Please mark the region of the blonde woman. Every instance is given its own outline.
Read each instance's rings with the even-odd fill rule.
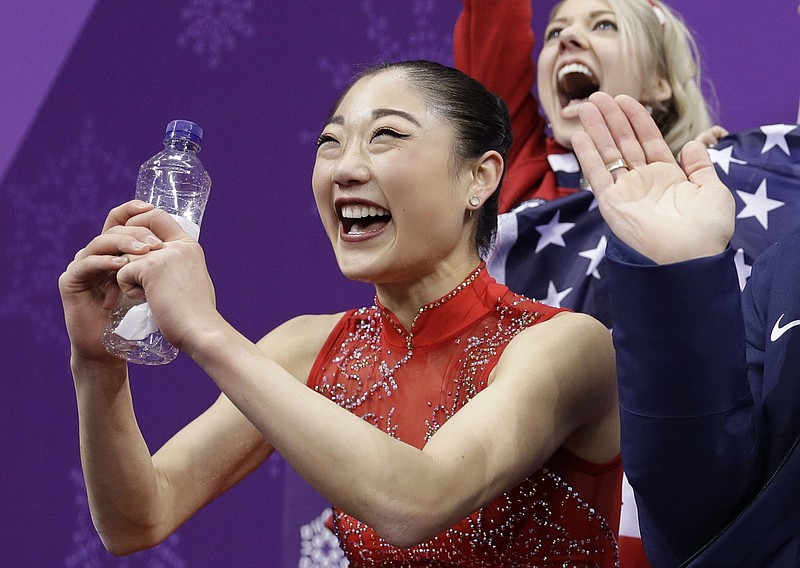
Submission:
[[[551,8],[547,27],[538,39],[542,46],[537,62],[533,58],[532,10],[543,3],[529,0],[463,0],[463,11],[455,27],[454,40],[456,66],[502,96],[509,107],[514,135],[500,207],[501,216],[496,244],[489,259],[490,273],[514,290],[552,304],[591,314],[611,328],[614,322],[607,285],[604,255],[607,229],[590,192],[573,153],[569,137],[581,128],[577,107],[595,91],[629,95],[645,105],[674,153],[693,138],[709,146],[728,132],[712,124],[709,107],[701,91],[701,65],[695,40],[678,14],[660,0],[563,0]],[[647,565],[638,535],[637,515],[629,485],[625,484],[626,498],[622,513],[621,559],[623,567],[643,567]]]
[[[536,66],[531,58],[534,47],[534,35],[531,29],[532,9],[530,0],[464,0],[464,8],[456,25],[454,37],[456,66],[483,83],[506,101],[511,115],[514,140],[509,160],[507,185],[500,204],[501,214],[532,198],[551,200],[574,193],[576,187],[565,187],[560,184],[548,160],[549,156],[570,153],[570,135],[581,127],[577,115],[577,105],[598,89],[613,95],[626,94],[646,105],[674,153],[690,140],[699,139],[709,145],[727,132],[719,126],[712,126],[709,107],[701,91],[701,68],[694,38],[676,13],[659,0],[563,0],[552,9],[547,27],[541,38],[542,46]],[[539,99],[532,92],[535,85]]]

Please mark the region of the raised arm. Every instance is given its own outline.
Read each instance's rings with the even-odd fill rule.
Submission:
[[[152,457],[138,426],[134,411],[125,362],[107,353],[101,344],[107,309],[114,306],[119,292],[112,275],[133,258],[161,247],[163,243],[146,227],[123,227],[129,218],[153,207],[142,202],[130,202],[111,211],[101,234],[79,252],[58,281],[71,345],[71,363],[78,405],[81,458],[93,521],[104,544],[112,553],[123,554],[155,545],[181,525],[191,514],[253,469],[266,458],[270,449],[261,435],[223,395],[206,413],[179,433]]]
[[[531,27],[532,9],[530,0],[507,0],[500,2],[493,0],[463,0],[463,9],[457,21],[454,32],[454,47],[456,67],[483,83],[489,90],[501,96],[509,107],[515,139],[523,139],[527,133],[519,129],[524,125],[530,126],[534,121],[544,123],[538,114],[538,105],[532,92],[535,81],[535,69],[532,54],[534,46],[534,37]]]
[[[576,153],[598,199],[601,212],[616,236],[634,251],[612,239],[608,249],[611,298],[615,316],[614,343],[616,348],[622,427],[622,455],[626,473],[636,494],[643,544],[654,567],[679,565],[729,523],[752,495],[752,479],[757,467],[757,438],[747,372],[745,331],[732,252],[726,248],[734,223],[733,197],[718,179],[702,145],[691,141],[682,152],[682,166],[676,163],[647,112],[634,100],[597,93],[579,111],[586,131],[573,136]],[[628,167],[610,170],[608,166],[623,158]]]
[[[130,283],[144,283],[149,302],[167,337],[199,363],[220,388],[301,475],[327,499],[365,523],[393,545],[410,546],[434,536],[535,472],[563,442],[577,454],[600,462],[612,458],[618,451],[613,359],[608,330],[588,316],[565,314],[524,331],[510,343],[495,369],[491,383],[442,427],[421,450],[395,439],[293,379],[285,369],[232,328],[215,310],[206,290],[197,290],[205,276],[170,276],[195,273],[202,262],[197,244],[185,241],[167,216],[161,219],[145,213],[136,221],[149,226],[166,241],[164,248],[126,266],[118,277]],[[554,355],[568,341],[577,355],[558,359]],[[168,274],[159,270],[164,264],[172,267]]]
[[[454,46],[456,67],[480,81],[492,92],[502,97],[509,109],[514,140],[509,154],[507,173],[500,199],[500,213],[504,212],[535,195],[544,177],[550,170],[546,157],[546,120],[539,114],[539,104],[533,94],[533,87],[536,80],[533,56],[534,36],[531,26],[532,12],[531,0],[463,0],[463,9],[454,29]]]

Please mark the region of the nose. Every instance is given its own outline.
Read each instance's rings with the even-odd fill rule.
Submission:
[[[342,187],[348,187],[357,186],[366,183],[370,178],[370,173],[369,160],[359,143],[352,143],[344,146],[341,154],[335,162],[332,173],[333,182]]]
[[[586,39],[576,23],[573,23],[563,28],[559,33],[559,47],[561,51],[575,48],[586,48]]]

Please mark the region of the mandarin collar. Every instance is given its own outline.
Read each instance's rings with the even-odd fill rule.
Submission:
[[[492,284],[498,284],[488,273],[485,262],[481,261],[478,267],[458,286],[440,298],[420,308],[412,324],[410,332],[405,328],[390,310],[381,304],[379,299],[375,297],[375,304],[384,319],[382,334],[388,343],[399,346],[423,347],[450,340],[494,308],[496,298],[488,298]]]

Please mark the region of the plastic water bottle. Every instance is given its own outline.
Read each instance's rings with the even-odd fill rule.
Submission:
[[[174,120],[168,124],[164,141],[165,148],[140,166],[136,186],[135,198],[151,203],[171,214],[187,233],[195,239],[199,236],[201,222],[211,187],[211,179],[197,156],[202,138],[202,129],[195,123],[184,120]],[[133,363],[152,365],[166,364],[174,360],[179,350],[164,338],[146,302],[132,300],[123,295],[118,305],[112,312],[106,326],[103,341],[108,351]]]

